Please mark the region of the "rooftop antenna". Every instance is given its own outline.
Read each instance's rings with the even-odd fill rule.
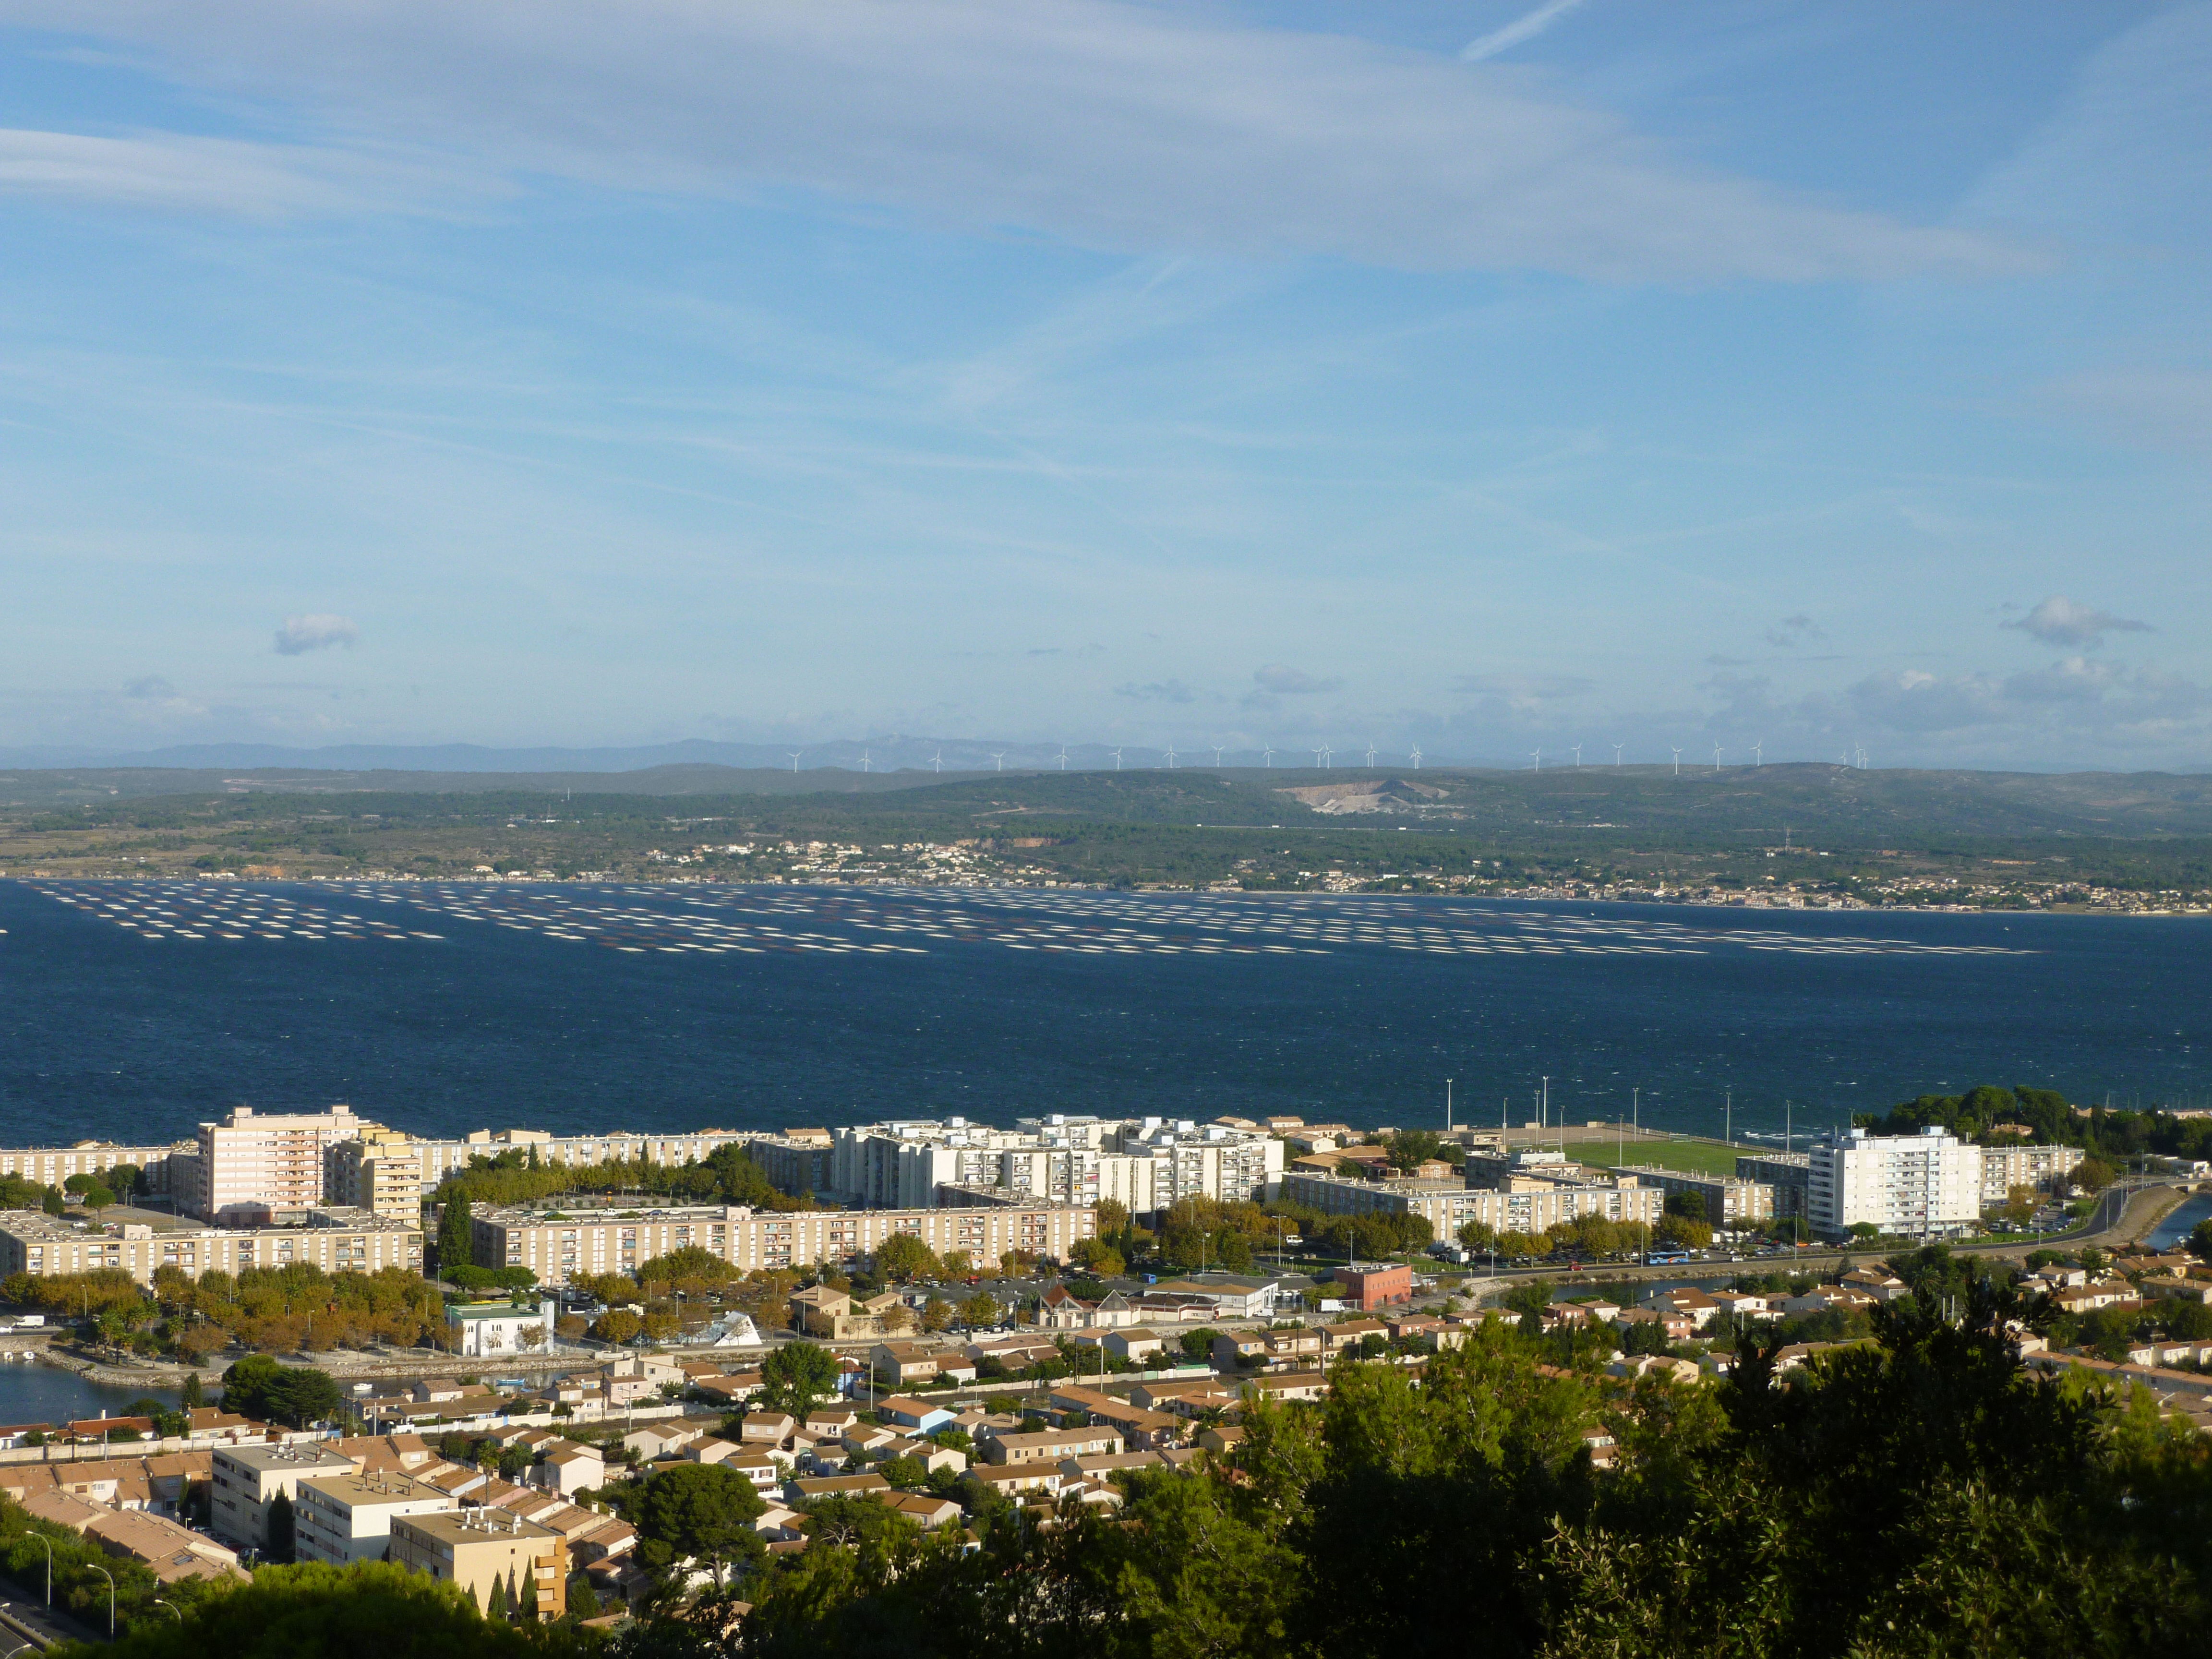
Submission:
[[[1615,765],[1617,770],[1620,768],[1622,751],[1626,745],[1620,744],[1612,744],[1615,750]]]
[[[1680,769],[1680,757],[1682,751],[1679,746],[1670,746],[1673,758],[1673,771],[1674,776],[1679,777]]]
[[[1371,739],[1365,751],[1365,764],[1370,770],[1375,767],[1375,758],[1377,751]]]
[[[994,751],[992,756],[996,764],[996,770],[1003,774],[1003,767],[1004,751]]]
[[[794,774],[799,770],[798,762],[805,751],[787,751],[788,757],[792,763],[792,769]]]
[[[1115,770],[1118,773],[1121,769],[1121,765],[1123,751],[1121,747],[1115,747],[1110,751],[1115,760]]]
[[[1170,744],[1164,750],[1167,769],[1175,769],[1176,753]]]
[[[1420,769],[1422,763],[1422,751],[1417,744],[1412,750],[1410,757],[1413,769]]]
[[[1453,1127],[1452,1088],[1453,1079],[1447,1078],[1447,1098],[1446,1125],[1447,1133],[1452,1133]]]

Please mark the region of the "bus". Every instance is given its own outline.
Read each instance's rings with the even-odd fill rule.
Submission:
[[[1654,1250],[1647,1253],[1644,1260],[1647,1266],[1685,1265],[1693,1259],[1687,1250]]]

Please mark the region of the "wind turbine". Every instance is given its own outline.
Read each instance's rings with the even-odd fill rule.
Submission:
[[[1541,753],[1540,749],[1532,752],[1533,769],[1540,773],[1540,763]]]
[[[1175,769],[1175,764],[1176,757],[1176,752],[1170,743],[1164,750],[1167,769]]]
[[[941,775],[942,763],[941,748],[935,752],[933,757],[933,769]]]
[[[792,769],[794,774],[799,770],[798,763],[805,750],[799,751],[787,751],[788,757],[792,762]]]
[[[1417,744],[1412,750],[1410,757],[1413,769],[1420,769],[1422,763],[1422,751]]]
[[[1060,769],[1064,773],[1066,769],[1067,760],[1067,755],[1066,746],[1062,744],[1057,757]]]
[[[1365,759],[1366,766],[1370,769],[1374,769],[1376,750],[1371,740],[1365,751]]]
[[[861,760],[862,769],[865,774],[870,770],[870,755],[868,750],[865,749]]]
[[[1755,769],[1763,767],[1763,739],[1753,744]]]
[[[994,751],[992,756],[996,764],[996,770],[1003,774],[1003,767],[1004,751]]]
[[[1722,746],[1717,742],[1714,746],[1714,770],[1717,773],[1721,769]]]
[[[1615,749],[1615,762],[1616,770],[1621,767],[1621,755],[1625,745],[1620,744],[1613,744],[1612,746]]]
[[[1328,769],[1329,760],[1334,752],[1324,744],[1312,750],[1320,769]]]
[[[1670,746],[1674,759],[1673,763],[1674,775],[1679,777],[1680,767],[1680,757],[1682,751],[1679,746]]]
[[[1118,773],[1121,769],[1121,764],[1123,750],[1121,747],[1115,747],[1110,751],[1115,760],[1115,770]]]
[[[1263,746],[1263,763],[1265,767],[1272,768],[1272,756],[1275,752],[1271,746]]]
[[[1222,758],[1225,747],[1222,745],[1212,745],[1216,758],[1216,766],[1218,770],[1222,768]]]
[[[1583,745],[1578,744],[1572,746],[1575,769],[1581,769],[1582,763],[1580,757]]]

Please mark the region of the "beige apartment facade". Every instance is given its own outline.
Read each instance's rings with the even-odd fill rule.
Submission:
[[[193,1211],[210,1221],[234,1206],[263,1206],[278,1211],[306,1208],[325,1201],[325,1154],[330,1145],[357,1138],[366,1125],[347,1105],[338,1104],[320,1114],[263,1114],[240,1105],[222,1123],[201,1123],[198,1136],[198,1181]]]
[[[118,1165],[128,1165],[145,1172],[151,1190],[161,1192],[168,1190],[171,1158],[193,1152],[192,1142],[137,1146],[87,1140],[65,1147],[0,1149],[0,1176],[11,1176],[46,1186],[62,1186],[72,1175],[96,1176]]]
[[[20,1272],[36,1277],[60,1277],[108,1267],[126,1270],[141,1285],[151,1286],[155,1271],[166,1265],[195,1278],[211,1269],[230,1273],[309,1262],[328,1273],[371,1273],[394,1267],[420,1273],[422,1264],[422,1229],[362,1212],[326,1208],[310,1210],[300,1224],[251,1228],[223,1228],[192,1225],[165,1227],[122,1223],[79,1224],[36,1211],[0,1211],[0,1277]]]
[[[515,1614],[550,1621],[566,1613],[567,1544],[562,1534],[502,1510],[478,1507],[459,1510],[395,1516],[392,1519],[388,1559],[445,1582],[457,1584],[474,1598],[480,1610],[490,1610],[495,1588],[503,1588]]]
[[[744,1272],[866,1258],[893,1236],[914,1237],[939,1255],[964,1249],[981,1263],[1018,1249],[1061,1261],[1079,1241],[1097,1237],[1096,1210],[1090,1206],[999,1206],[906,1211],[761,1212],[744,1206],[702,1206],[656,1210],[596,1211],[504,1208],[479,1212],[472,1218],[474,1255],[478,1265],[528,1267],[544,1285],[561,1285],[580,1276],[634,1271],[653,1259],[684,1248],[701,1248]]]

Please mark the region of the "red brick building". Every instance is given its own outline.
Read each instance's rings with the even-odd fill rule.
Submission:
[[[1413,1287],[1411,1268],[1403,1263],[1384,1266],[1336,1269],[1334,1278],[1345,1300],[1363,1311],[1411,1301]]]

